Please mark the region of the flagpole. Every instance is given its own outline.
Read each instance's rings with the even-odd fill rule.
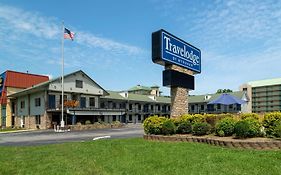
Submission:
[[[63,129],[64,125],[64,27],[65,29],[64,24],[64,23],[62,20],[62,49],[61,47],[62,51],[62,68],[61,66],[62,70],[61,69],[62,73],[62,77],[61,81],[62,87],[62,100],[61,105],[62,103],[62,107],[61,116],[62,114],[61,122],[61,126]]]

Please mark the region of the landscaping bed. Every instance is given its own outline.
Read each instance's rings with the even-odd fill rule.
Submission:
[[[120,128],[125,126],[125,124],[121,123],[117,121],[116,121],[112,123],[102,123],[96,122],[92,124],[91,123],[86,121],[85,124],[78,123],[75,125],[69,125],[69,129],[73,131],[78,130],[91,130],[98,129],[115,128]]]
[[[275,112],[271,113],[267,113],[263,115],[253,114],[255,113],[235,115],[231,114],[202,114],[188,115],[188,114],[175,118],[170,119],[165,117],[151,116],[144,121],[144,130],[146,134],[144,138],[148,140],[171,141],[200,142],[219,146],[223,146],[241,148],[266,149],[281,149],[281,112]]]
[[[211,145],[227,147],[232,148],[238,148],[255,149],[272,150],[270,149],[276,150],[281,149],[281,141],[279,140],[272,139],[268,138],[255,138],[241,139],[237,139],[230,137],[219,137],[210,135],[200,136],[196,136],[189,134],[187,135],[174,135],[170,136],[158,135],[144,135],[143,138],[147,140],[159,141],[178,142],[194,142],[203,143]]]

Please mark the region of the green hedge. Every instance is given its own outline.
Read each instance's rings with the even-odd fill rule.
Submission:
[[[281,112],[275,112],[271,113],[266,113],[263,117],[256,114],[243,114],[239,115],[227,114],[203,114],[205,115],[197,114],[191,115],[189,114],[183,115],[177,118],[170,119],[165,117],[157,116],[153,116],[146,118],[143,124],[145,133],[148,134],[162,135],[181,134],[185,134],[204,135],[214,133],[219,136],[232,136],[234,133],[236,137],[243,138],[260,136],[277,137],[281,137]]]
[[[247,138],[260,136],[261,132],[261,125],[258,120],[250,117],[251,118],[246,118],[237,122],[235,125],[234,130],[234,132],[237,138]]]
[[[211,125],[205,122],[196,122],[198,123],[194,123],[192,126],[192,133],[195,135],[200,136],[205,135],[210,133],[211,126],[209,126]]]
[[[162,134],[161,131],[163,122],[167,120],[167,118],[163,117],[159,116],[161,117],[156,116],[152,116],[147,118],[146,118],[143,124],[144,126],[144,130],[146,134],[153,134],[157,135]]]
[[[236,122],[233,118],[229,117],[223,119],[218,122],[217,121],[216,127],[216,131],[215,129],[216,135],[223,137],[226,136],[232,136],[234,133],[234,127],[236,123]]]
[[[181,121],[177,127],[176,132],[178,134],[188,134],[192,133],[192,124],[190,122],[186,121],[182,121],[182,123]]]
[[[165,120],[162,124],[161,129],[161,134],[166,135],[170,135],[175,134],[176,130],[176,126],[175,125],[171,119],[169,119]]]
[[[279,130],[281,123],[281,112],[273,112],[271,113],[267,113],[264,115],[263,126],[265,129],[266,135],[270,136],[279,137],[280,137],[280,128]]]

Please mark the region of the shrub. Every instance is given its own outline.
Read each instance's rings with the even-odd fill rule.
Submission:
[[[180,122],[177,128],[176,133],[181,134],[190,134],[192,131],[192,124],[190,122],[186,121],[181,121],[183,122]]]
[[[272,135],[276,137],[279,137],[280,139],[281,135],[281,124],[280,122],[277,126],[276,124],[276,127],[274,127]]]
[[[204,114],[205,121],[209,124],[210,124],[211,128],[210,131],[212,134],[215,130],[215,126],[219,119],[217,116],[218,115],[210,114]]]
[[[256,119],[252,118],[246,118],[242,120],[237,122],[235,125],[234,130],[234,134],[235,132],[236,137],[240,138],[244,138],[255,137],[260,135],[261,127],[260,123]]]
[[[216,117],[218,121],[221,120],[225,118],[234,118],[234,115],[232,114],[227,113],[225,114],[220,114],[216,115]]]
[[[120,121],[113,121],[112,124],[118,124],[116,125],[120,124]],[[100,122],[100,124],[101,124],[101,123]]]
[[[259,115],[255,113],[248,113],[244,114],[241,114],[240,117],[242,120],[248,118],[252,118],[258,120],[259,120]]]
[[[279,126],[280,124],[281,126],[281,112],[271,112],[273,113],[269,113],[265,114],[263,122],[263,125],[265,129],[265,131],[268,136],[273,136],[277,134],[273,133],[277,131],[275,131]]]
[[[85,123],[87,125],[88,125],[92,124],[90,120],[86,120]]]
[[[192,115],[188,114],[187,114],[180,116],[180,120],[182,121],[186,121],[191,123],[193,124],[199,122],[205,122],[205,116],[200,114],[196,114]]]
[[[179,126],[182,121],[181,122],[180,118],[172,118],[169,120],[173,120],[172,121],[175,125],[177,128]]]
[[[192,130],[194,135],[199,135],[197,136],[205,135],[209,133],[211,127],[210,124],[203,122],[197,122],[193,124],[192,127],[193,129]]]
[[[222,137],[225,136],[229,136],[233,135],[234,131],[234,127],[236,122],[233,118],[228,117],[226,118],[225,118],[221,120],[216,124],[216,129],[215,127],[216,133],[217,135]]]
[[[172,120],[170,119],[165,120],[162,124],[161,129],[161,134],[166,135],[171,135],[175,133],[176,127]]]
[[[146,118],[143,124],[145,133],[148,134],[153,134],[158,135],[156,134],[161,134],[161,129],[163,122],[167,120],[168,119],[164,117],[152,116],[147,118]]]
[[[213,114],[204,114],[204,119],[205,117],[206,122],[212,126],[216,126],[215,125],[217,121],[217,116]]]

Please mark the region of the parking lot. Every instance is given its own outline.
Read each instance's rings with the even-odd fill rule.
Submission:
[[[106,129],[102,129],[83,131],[56,132],[53,130],[41,130],[24,132],[14,133],[0,133],[0,146],[22,146],[37,145],[50,144],[70,142],[77,142],[90,141],[94,139],[100,138],[109,139],[119,138],[123,138],[142,137],[144,132],[141,125],[129,125],[129,126],[122,128]]]

